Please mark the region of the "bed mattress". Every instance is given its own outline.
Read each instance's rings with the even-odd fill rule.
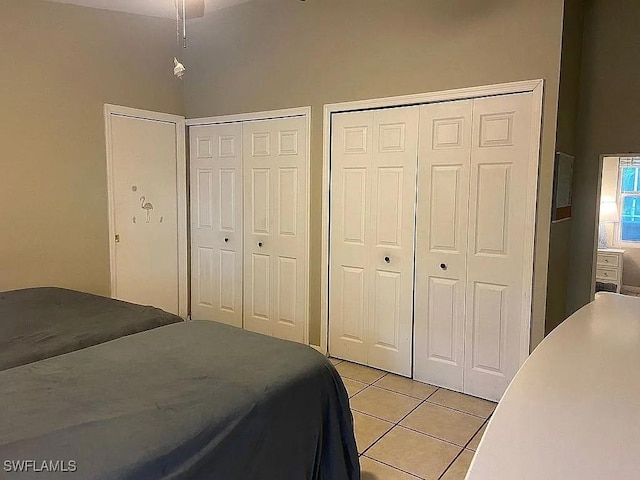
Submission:
[[[41,287],[4,292],[0,292],[0,371],[105,342],[116,338],[173,323],[180,322],[181,318],[154,307],[138,305],[95,295],[54,287]]]
[[[347,393],[337,372],[324,356],[307,346],[260,335],[214,322],[190,321],[164,326],[63,355],[0,372],[0,462],[30,460],[36,465],[24,473],[5,472],[6,479],[45,478],[34,470],[47,462],[59,462],[57,467],[73,465],[76,478],[115,479],[320,480],[352,480],[360,478],[357,451]],[[70,478],[69,473],[48,472],[46,478]]]

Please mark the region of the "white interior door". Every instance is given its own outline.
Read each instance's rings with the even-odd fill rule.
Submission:
[[[500,398],[521,364],[520,340],[531,313],[531,275],[530,252],[533,248],[535,204],[527,205],[528,192],[537,187],[537,159],[531,156],[533,142],[538,142],[539,138],[531,138],[533,95],[529,93],[482,98],[474,101],[470,181],[467,271],[464,391],[473,395],[496,400]]]
[[[294,117],[246,122],[243,126],[245,203],[244,232],[244,327],[249,330],[286,339],[302,342],[306,341],[308,257],[307,246],[307,180],[308,170],[306,117]]]
[[[332,356],[364,364],[368,364],[368,333],[370,313],[370,252],[370,218],[373,129],[373,112],[355,112],[332,114],[331,143],[330,220],[329,307],[329,351]]]
[[[467,266],[467,234],[473,100],[460,101],[429,104],[420,107],[420,147],[418,161],[418,197],[417,210],[414,349],[414,379],[459,391],[463,391],[465,311],[465,301]]]
[[[191,314],[194,319],[213,320],[242,328],[242,244],[243,240],[242,179],[242,123],[222,124],[190,127],[191,190]]]
[[[375,111],[335,114],[332,118],[330,245],[329,348],[332,355],[376,367],[407,376],[411,376],[415,208],[418,117],[419,111],[416,106]]]
[[[172,313],[186,316],[186,245],[185,224],[186,192],[183,133],[184,123],[181,117],[107,106],[106,115],[109,188],[112,297],[134,303],[155,306]],[[117,114],[120,109],[132,115]]]

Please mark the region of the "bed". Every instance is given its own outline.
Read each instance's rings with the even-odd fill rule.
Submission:
[[[73,467],[77,478],[115,479],[316,480],[355,480],[361,478],[347,393],[338,373],[327,359],[310,347],[264,336],[214,322],[188,321],[158,327],[72,352],[0,371],[0,454],[6,478],[70,478],[75,475],[59,471]],[[29,472],[6,472],[19,466],[6,461],[31,460]],[[42,466],[50,470],[43,477]]]
[[[40,287],[4,292],[0,292],[0,371],[80,349],[118,338],[123,336],[182,321],[179,317],[154,307],[139,305],[81,292],[55,287]]]

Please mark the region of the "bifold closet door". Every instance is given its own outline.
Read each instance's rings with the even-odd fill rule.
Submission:
[[[334,356],[380,368],[406,376],[411,376],[415,206],[418,116],[419,110],[416,106],[375,111],[336,114],[332,116],[330,218],[329,311],[329,351]]]
[[[539,138],[531,138],[533,94],[513,94],[474,100],[472,151],[471,156],[467,269],[464,390],[473,395],[496,400],[500,398],[521,364],[521,339],[529,334],[527,321],[531,313],[531,264],[527,251],[532,251],[534,238],[535,204],[527,205],[527,193],[537,187],[537,160],[531,153]]]
[[[242,227],[242,123],[190,127],[191,183],[191,260],[191,312],[192,318],[214,320],[242,328]]]
[[[470,164],[473,100],[428,104],[420,107],[420,145],[418,161],[418,203],[417,212],[414,349],[414,379],[461,391],[463,387],[466,277],[467,273],[467,241]]]
[[[307,200],[307,173],[306,121],[304,117],[287,118],[245,122],[243,126],[245,203],[244,228],[244,328],[253,331],[281,338],[302,342],[306,341],[307,289],[307,252],[306,248]]]
[[[531,308],[530,258],[525,254],[533,245],[535,206],[527,204],[528,192],[536,188],[535,159],[531,154],[537,138],[531,138],[532,94],[514,94],[421,106],[416,259],[415,341],[415,357],[414,374],[417,379],[492,400],[499,400],[521,364],[521,340],[529,334],[523,330]]]

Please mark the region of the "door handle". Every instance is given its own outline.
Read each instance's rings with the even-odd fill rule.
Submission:
[[[389,256],[385,256],[384,259],[384,260],[386,263],[390,263],[390,261],[391,261]]]

